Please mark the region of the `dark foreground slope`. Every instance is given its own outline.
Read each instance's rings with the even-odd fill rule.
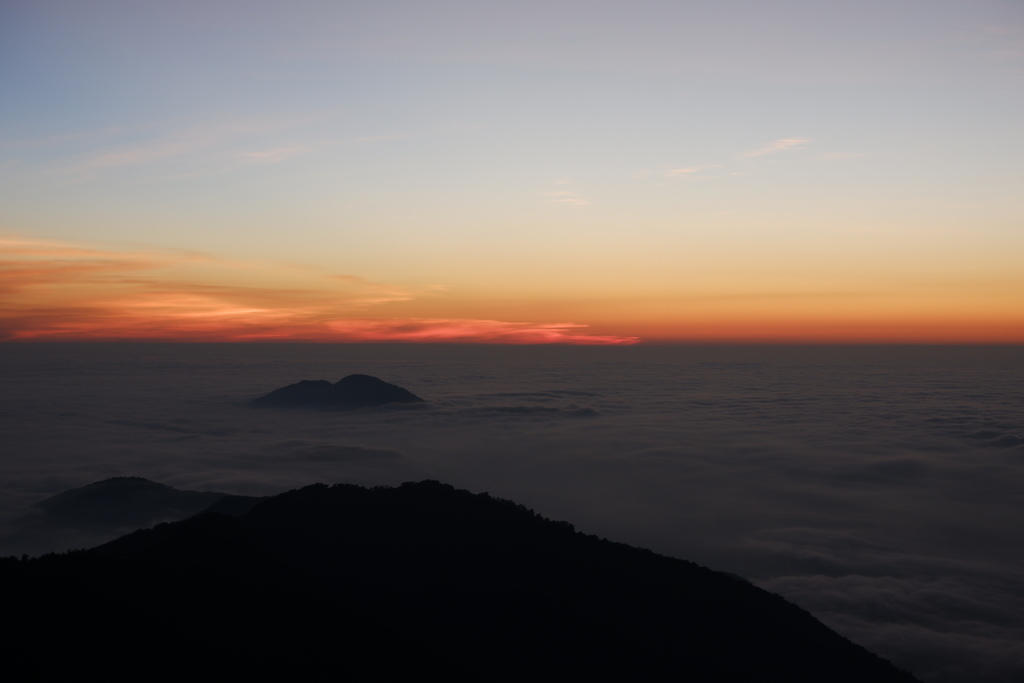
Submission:
[[[161,662],[157,677],[176,678],[198,666],[211,675],[286,676],[303,680],[411,680],[436,675],[446,680],[755,681],[910,682],[914,679],[826,628],[801,609],[743,581],[690,563],[578,533],[567,523],[549,521],[516,504],[429,481],[392,488],[316,485],[270,498],[239,518],[210,514],[139,532],[92,550],[25,561],[5,560],[0,575],[16,628],[4,637],[16,671],[61,678],[101,669],[108,680],[138,679],[139,671],[121,660]]]

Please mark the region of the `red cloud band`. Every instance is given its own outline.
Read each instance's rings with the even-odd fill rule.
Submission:
[[[280,265],[227,263],[191,254],[128,254],[49,243],[0,238],[0,288],[4,302],[0,306],[0,339],[17,340],[317,341],[322,342],[359,342],[376,341],[532,344],[634,344],[637,337],[581,334],[582,325],[571,323],[546,324],[453,318],[374,318],[365,314],[367,308],[415,298],[411,292],[349,276],[328,275]]]

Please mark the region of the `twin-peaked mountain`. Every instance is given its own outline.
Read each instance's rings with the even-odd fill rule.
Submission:
[[[912,683],[913,678],[825,627],[802,609],[741,579],[683,561],[576,532],[569,523],[550,521],[515,503],[425,480],[392,488],[318,484],[265,499],[246,511],[209,513],[134,533],[88,551],[0,562],[0,585],[6,586],[5,667],[14,680],[62,680],[100,675],[106,680],[180,680],[184,677],[278,680],[613,681]]]
[[[250,401],[249,405],[255,407],[300,407],[350,409],[380,406],[395,403],[420,403],[424,400],[401,387],[368,375],[352,374],[333,384],[325,380],[305,380],[275,390],[264,396]]]

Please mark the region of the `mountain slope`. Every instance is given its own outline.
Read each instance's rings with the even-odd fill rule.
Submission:
[[[391,488],[316,485],[272,497],[238,518],[209,514],[135,533],[91,551],[4,564],[7,586],[14,571],[36,599],[46,601],[62,623],[89,606],[83,595],[102,596],[103,610],[127,622],[190,624],[184,631],[194,642],[182,644],[179,630],[153,627],[179,660],[201,650],[210,654],[201,625],[214,617],[225,645],[218,665],[230,669],[274,649],[279,658],[259,665],[265,669],[301,659],[306,679],[345,671],[359,681],[372,669],[388,680],[407,680],[411,666],[418,676],[440,672],[449,680],[750,681],[911,682],[913,678],[826,628],[803,610],[744,581],[683,561],[578,533],[568,523],[548,521],[519,505],[428,481]],[[55,602],[39,592],[44,584],[70,586]],[[59,604],[77,604],[71,612]]]

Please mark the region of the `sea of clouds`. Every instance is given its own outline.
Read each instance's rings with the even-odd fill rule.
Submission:
[[[1024,347],[961,348],[635,347],[631,348],[323,345],[4,344],[0,360],[4,389],[0,398],[0,521],[9,522],[49,495],[113,476],[140,476],[181,488],[267,495],[318,481],[375,485],[430,478],[523,503],[545,516],[571,521],[578,529],[741,575],[799,604],[843,634],[932,683],[1005,683],[1024,679]],[[347,412],[248,408],[246,401],[301,379],[338,379],[352,373],[371,374],[416,392],[429,403]]]

